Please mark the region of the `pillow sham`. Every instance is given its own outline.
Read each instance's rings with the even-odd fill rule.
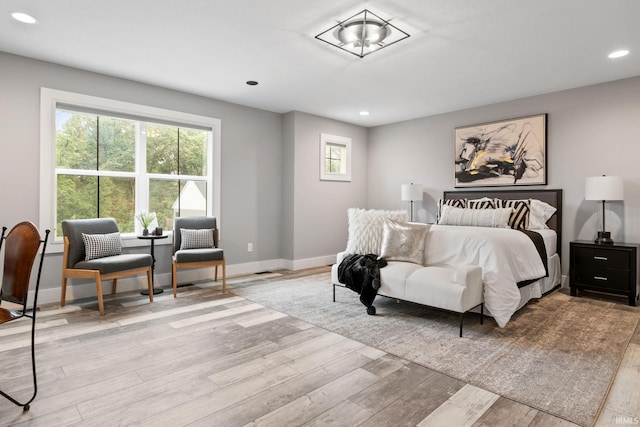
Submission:
[[[214,248],[214,242],[213,235],[214,229],[186,229],[182,228],[184,229],[180,229],[181,233],[181,241],[180,250],[189,249]]]
[[[384,220],[382,246],[380,256],[388,261],[401,261],[414,263],[424,265],[424,254],[427,237],[430,228],[430,224],[412,223],[401,223],[385,218]]]
[[[82,233],[82,238],[85,248],[85,261],[111,256],[120,255],[122,252],[122,246],[119,232],[112,232],[114,233],[100,234],[88,234]]]
[[[495,204],[493,199],[486,197],[480,199],[468,200],[466,202],[466,208],[473,209],[494,209],[501,206]]]
[[[512,212],[509,221],[509,227],[519,230],[527,230],[529,226],[530,207],[529,200],[501,200],[501,208],[511,208]]]
[[[542,229],[548,229],[547,222],[553,215],[557,210],[556,208],[552,206],[545,202],[541,201],[537,199],[530,199],[530,208],[531,210],[529,220],[529,230]]]
[[[437,224],[441,225],[472,226],[502,228],[508,228],[509,219],[512,212],[512,208],[482,209],[465,209],[448,206],[443,206],[442,215]]]
[[[354,254],[373,254],[380,255],[381,251],[384,223],[385,218],[402,223],[406,223],[408,218],[408,213],[404,210],[367,210],[359,208],[350,208],[348,211],[348,239],[346,252]]]

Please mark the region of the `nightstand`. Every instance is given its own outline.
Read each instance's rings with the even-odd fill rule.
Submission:
[[[630,305],[635,307],[637,295],[637,269],[640,244],[618,243],[610,245],[604,245],[596,244],[592,241],[572,241],[570,245],[570,293],[574,297],[579,289],[590,290],[627,296]]]

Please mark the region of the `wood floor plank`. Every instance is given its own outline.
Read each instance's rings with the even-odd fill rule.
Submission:
[[[529,426],[539,411],[535,409],[506,398],[500,397],[478,420],[472,427],[498,427],[525,426]]]
[[[468,384],[463,387],[455,394],[424,419],[418,423],[418,427],[440,427],[444,425],[454,425],[460,427],[472,426],[495,402],[500,396]]]
[[[370,363],[371,359],[357,353],[351,354],[288,380],[281,384],[221,410],[190,425],[202,427],[215,426],[235,427],[242,426],[275,410],[349,373]]]
[[[246,425],[255,427],[264,426],[273,426],[277,425],[284,426],[299,425],[312,419],[329,409],[339,404],[346,398],[348,398],[378,381],[379,377],[363,369],[357,369],[346,375],[299,398],[294,401],[279,408]]]
[[[608,396],[603,406],[611,412],[622,415],[629,414],[633,417],[640,417],[640,387],[638,387],[638,380],[640,377],[640,344],[629,344],[612,385]],[[607,425],[604,419],[601,425]],[[601,424],[598,419],[596,425]]]

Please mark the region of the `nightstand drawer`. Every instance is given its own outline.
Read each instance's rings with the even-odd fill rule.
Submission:
[[[578,265],[586,265],[620,269],[629,269],[631,264],[630,253],[627,251],[613,250],[602,248],[576,247],[575,250],[575,263]]]
[[[575,272],[575,283],[588,286],[596,286],[602,288],[621,290],[629,290],[630,271],[595,267],[584,266]]]

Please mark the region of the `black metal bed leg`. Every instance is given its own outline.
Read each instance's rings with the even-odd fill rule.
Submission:
[[[480,324],[483,324],[483,315],[484,303],[481,303],[481,311]]]
[[[463,323],[463,321],[464,313],[461,313],[460,316],[460,322],[459,337],[462,337]]]
[[[331,285],[333,285],[333,302],[335,302],[335,285],[336,287],[335,283]]]

